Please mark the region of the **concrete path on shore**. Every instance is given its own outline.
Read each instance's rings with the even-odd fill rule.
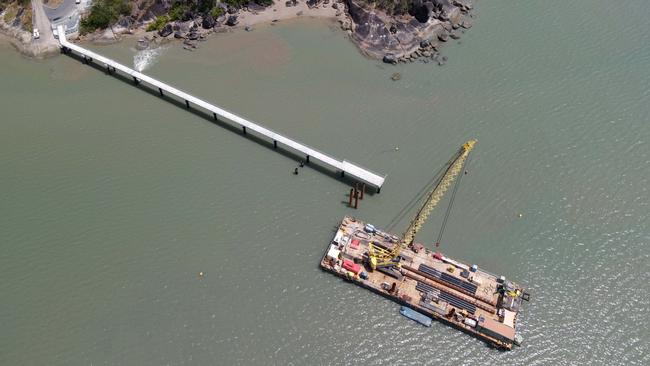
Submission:
[[[44,6],[44,11],[46,15],[51,21],[55,21],[70,16],[73,12],[77,10],[75,0],[64,0],[60,5],[55,8],[52,8],[48,6]]]
[[[33,28],[38,29],[40,34],[40,39],[32,39],[32,46],[35,54],[41,54],[59,50],[59,43],[54,37],[49,20],[45,12],[42,0],[32,0],[33,20]]]

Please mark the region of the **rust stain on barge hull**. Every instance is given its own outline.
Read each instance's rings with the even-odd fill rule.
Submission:
[[[374,228],[367,230],[365,223],[354,218],[346,216],[341,223],[332,241],[329,245],[320,263],[321,268],[392,300],[477,337],[490,344],[502,349],[510,350],[515,343],[517,318],[524,295],[524,289],[515,283],[500,278],[479,268],[475,270],[471,266],[427,249],[416,250],[412,248],[403,250],[400,259],[400,270],[396,278],[378,270],[373,271],[365,263],[370,242],[387,247],[397,246],[400,240],[397,236],[377,230],[373,232]]]

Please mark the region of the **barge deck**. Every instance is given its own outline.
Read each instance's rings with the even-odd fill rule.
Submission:
[[[404,250],[398,258],[399,264],[393,269],[378,268],[373,271],[368,264],[368,253],[370,244],[389,249],[399,244],[399,237],[383,231],[347,215],[342,221],[336,233],[320,263],[322,269],[381,295],[425,315],[473,335],[489,344],[501,349],[510,350],[512,346],[519,343],[521,338],[515,331],[522,300],[528,300],[529,296],[522,287],[506,279],[502,276],[498,277],[473,265],[468,265],[437,252],[433,252],[416,243]]]

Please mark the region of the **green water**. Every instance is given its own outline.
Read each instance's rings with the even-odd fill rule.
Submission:
[[[365,59],[333,24],[313,20],[292,22],[212,37],[191,54],[176,44],[163,51],[145,72],[330,154],[389,175],[381,194],[365,198],[356,212],[345,207],[347,184],[317,170],[304,167],[298,177],[292,174],[296,161],[64,55],[43,61],[25,60],[7,46],[0,47],[0,296],[0,365],[52,365],[409,364],[594,364],[649,365],[650,279],[650,207],[647,200],[650,171],[650,31],[647,26],[650,3],[641,0],[621,2],[580,0],[552,7],[548,2],[480,1],[473,29],[443,48],[450,62],[443,67],[420,63],[391,67]],[[525,346],[504,354],[440,323],[426,329],[398,315],[398,305],[320,271],[317,265],[339,219],[349,213],[384,228],[466,139],[476,137],[479,141],[460,189],[440,249],[447,254],[512,278],[528,288],[533,295],[520,317]],[[91,48],[132,65],[133,42]],[[429,245],[435,241],[444,210],[439,208],[418,238]],[[399,82],[389,80],[394,71],[403,74]],[[394,229],[399,232],[408,223],[404,219]]]

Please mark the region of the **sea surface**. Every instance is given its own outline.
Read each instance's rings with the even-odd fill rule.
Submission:
[[[309,166],[292,175],[300,157],[287,156],[156,96],[64,55],[39,61],[23,58],[6,44],[0,49],[0,365],[650,365],[650,64],[650,1],[581,0],[566,2],[530,1],[479,1],[473,28],[443,48],[447,66],[417,63],[392,67],[363,57],[332,22],[306,19],[213,36],[192,53],[174,43],[153,55],[136,55],[135,40],[92,48],[152,75],[323,151],[388,175],[382,193],[366,196],[356,211],[345,206],[349,183]],[[522,284],[532,295],[519,317],[524,346],[503,353],[468,335],[436,322],[428,329],[399,315],[399,305],[321,271],[317,266],[341,217],[351,214],[385,229],[466,139],[479,139],[463,178],[439,250]],[[431,248],[435,244],[447,204],[445,199],[417,238]],[[392,227],[399,234],[408,224],[408,215]],[[389,79],[394,72],[402,73],[399,82]]]

